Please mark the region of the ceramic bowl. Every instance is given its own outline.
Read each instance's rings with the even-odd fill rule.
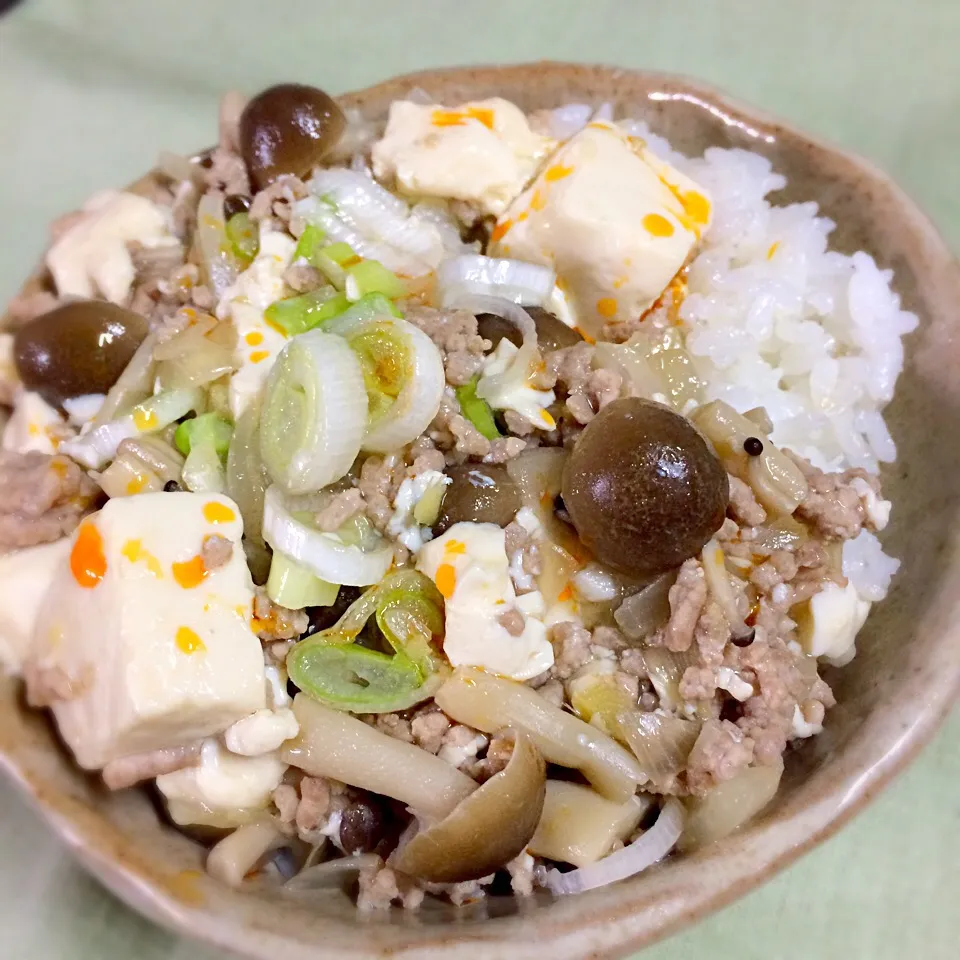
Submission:
[[[960,503],[960,445],[955,438],[960,404],[960,352],[954,320],[960,300],[960,274],[944,244],[926,218],[890,180],[872,166],[699,84],[661,75],[602,67],[544,63],[510,67],[450,69],[402,77],[341,98],[374,118],[383,118],[391,101],[421,87],[439,102],[454,103],[498,94],[531,111],[570,102],[613,103],[618,114],[641,117],[682,151],[699,154],[708,146],[741,147],[761,152],[790,180],[782,201],[814,199],[838,225],[832,241],[843,251],[864,248],[895,273],[895,287],[923,323],[908,341],[906,368],[887,416],[901,456],[883,479],[895,506],[885,545],[903,564],[890,596],[874,610],[858,642],[859,654],[851,666],[829,678],[840,704],[830,712],[824,733],[791,754],[781,791],[763,817],[745,830],[692,856],[672,860],[629,881],[567,900],[497,901],[459,912],[442,906],[414,915],[359,916],[342,895],[300,901],[262,892],[239,892],[220,886],[202,872],[203,849],[160,822],[148,793],[135,789],[111,796],[71,763],[43,715],[26,711],[14,680],[0,683],[0,758],[2,765],[86,868],[129,905],[171,929],[252,958],[295,960],[378,958],[421,960],[454,954],[466,960],[608,957],[626,954],[740,896],[831,834],[876,795],[928,741],[945,714],[960,681],[960,568],[956,519]]]

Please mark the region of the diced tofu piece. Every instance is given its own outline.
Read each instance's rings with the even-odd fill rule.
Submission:
[[[53,700],[52,709],[63,737],[85,769],[98,769],[112,759],[187,743],[218,732],[266,705],[264,665],[260,643],[252,630],[253,586],[241,545],[242,523],[237,505],[222,495],[187,493],[155,493],[114,499],[82,522],[72,538],[69,559],[54,579],[38,621],[28,677],[54,677],[71,690],[67,699]],[[229,561],[215,569],[206,569],[202,555],[204,539],[215,534],[234,544]]]
[[[2,446],[4,450],[20,453],[36,452],[52,455],[56,452],[61,441],[71,436],[73,432],[58,411],[44,401],[40,394],[25,390],[17,397],[13,412],[3,431]]]
[[[516,258],[553,267],[566,306],[585,335],[595,337],[605,323],[638,318],[651,307],[695,251],[697,243],[710,222],[711,202],[704,189],[651,153],[639,139],[631,138],[613,124],[594,121],[564,144],[551,156],[529,188],[511,204],[493,229],[491,255]]]
[[[156,777],[157,787],[166,800],[170,816],[177,824],[204,824],[214,826],[236,826],[252,818],[255,812],[268,806],[272,793],[281,782],[287,766],[276,753],[253,757],[237,756],[224,749],[217,739],[208,739],[202,744],[200,764]]]
[[[446,656],[454,666],[476,666],[505,677],[527,681],[553,666],[554,655],[544,624],[518,601],[510,576],[503,529],[494,524],[462,522],[454,525],[440,537],[425,544],[418,553],[417,569],[432,579],[445,599],[446,630],[443,645]],[[515,624],[513,631],[503,624],[504,615]]]
[[[3,598],[4,615],[0,627],[0,667],[7,672],[19,673],[29,650],[42,601],[58,570],[65,567],[70,548],[70,540],[66,538],[54,542],[30,547],[0,556],[0,594]]]
[[[495,410],[511,410],[523,418],[536,429],[550,431],[556,428],[556,422],[547,409],[556,400],[554,390],[539,390],[531,385],[529,377],[524,377],[511,368],[515,363],[519,348],[504,337],[492,353],[485,358],[482,375],[476,390]]]
[[[269,305],[284,297],[286,292],[283,275],[292,260],[296,242],[284,232],[264,229],[261,233],[259,253],[253,262],[225,292],[217,308],[218,317],[232,320],[237,333],[236,361],[239,369],[230,379],[229,398],[232,414],[237,419],[260,391],[277,357],[288,341],[285,333],[265,321],[264,312]]]
[[[555,147],[555,142],[532,131],[524,114],[514,105],[500,98],[467,103],[452,109],[436,105],[422,105],[407,101],[397,101],[392,104],[384,137],[373,146],[372,154],[374,174],[380,179],[395,178],[399,189],[409,195],[461,200],[475,205],[482,214],[500,215],[523,189],[541,161]]]
[[[842,665],[853,658],[855,651],[854,645],[856,636],[866,619],[871,605],[868,601],[861,599],[852,583],[842,587],[835,583],[829,582],[811,598],[806,608],[797,615],[798,640],[807,655],[826,658],[832,663]]]
[[[403,480],[394,498],[394,512],[388,523],[387,533],[396,538],[412,552],[416,552],[432,535],[428,526],[417,521],[415,511],[418,505],[429,494],[437,497],[436,502],[439,510],[441,492],[453,479],[438,471],[428,470],[412,478],[407,478]]]
[[[63,233],[48,252],[46,259],[59,295],[91,298],[99,295],[116,303],[124,302],[131,290],[135,277],[135,268],[127,245],[135,241],[146,247],[170,246],[178,243],[168,229],[167,215],[163,209],[146,198],[127,192],[104,191],[89,199],[83,208],[83,216]]]

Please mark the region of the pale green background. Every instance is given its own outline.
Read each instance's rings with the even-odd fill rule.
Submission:
[[[957,172],[960,153],[960,4],[955,0],[717,0],[534,2],[439,0],[229,0],[223,4],[198,0],[29,0],[0,23],[0,297],[10,295],[41,249],[46,221],[100,187],[124,183],[149,167],[159,147],[185,151],[211,142],[218,90],[234,86],[252,91],[280,79],[306,80],[336,91],[358,87],[399,72],[438,65],[550,58],[605,62],[691,73],[870,156],[897,177],[933,216],[956,249],[960,244],[960,200]],[[960,718],[955,717],[936,742],[898,783],[841,835],[735,906],[643,954],[644,960],[895,960],[945,960],[960,957],[960,751]],[[122,907],[74,867],[10,788],[0,784],[0,956],[14,960],[120,960],[215,960],[211,952],[161,932]]]

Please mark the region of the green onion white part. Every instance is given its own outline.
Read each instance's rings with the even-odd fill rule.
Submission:
[[[358,547],[344,544],[336,535],[318,531],[294,518],[285,505],[282,493],[275,485],[267,490],[264,509],[263,530],[264,539],[273,549],[286,555],[319,578],[330,583],[357,586],[366,586],[379,582],[389,569],[393,560],[393,546],[388,543],[367,552]]]
[[[460,295],[493,295],[525,306],[542,306],[551,295],[556,281],[555,271],[547,267],[518,260],[488,257],[476,254],[466,254],[445,260],[437,269],[437,285],[441,306],[451,306]]]
[[[147,399],[138,405],[129,413],[95,428],[81,437],[67,441],[61,445],[61,451],[90,469],[101,469],[116,456],[121,441],[163,429],[190,412],[201,408],[204,402],[203,392],[198,389],[183,389],[163,392]]]
[[[343,339],[316,329],[294,339],[282,351],[268,378],[261,415],[260,445],[263,462],[272,479],[290,493],[303,493],[318,490],[339,479],[349,471],[360,450],[367,424],[367,401],[362,370],[356,356]]]

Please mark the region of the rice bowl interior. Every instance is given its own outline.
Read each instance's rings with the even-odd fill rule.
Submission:
[[[653,154],[670,164],[670,169],[678,171],[702,188],[712,203],[710,223],[697,245],[696,252],[680,278],[685,289],[675,289],[677,304],[661,303],[660,308],[671,326],[682,326],[684,339],[681,347],[673,342],[666,343],[666,349],[685,353],[695,373],[676,388],[679,392],[688,387],[697,392],[692,404],[689,397],[663,395],[663,391],[653,391],[661,395],[649,397],[657,403],[674,402],[675,415],[691,414],[694,422],[705,435],[733,475],[733,479],[728,481],[736,494],[745,495],[742,487],[751,485],[739,477],[731,468],[732,461],[729,454],[725,460],[721,447],[725,440],[710,432],[716,429],[716,423],[696,413],[707,404],[713,403],[712,412],[723,409],[715,405],[715,401],[722,401],[742,412],[753,411],[762,407],[766,413],[766,420],[757,412],[753,421],[758,429],[750,431],[746,439],[759,441],[761,446],[788,448],[812,465],[802,467],[801,474],[807,485],[806,497],[811,487],[825,494],[834,493],[837,487],[822,479],[822,470],[828,474],[846,470],[864,470],[863,474],[850,474],[844,478],[854,492],[847,505],[855,515],[856,530],[845,529],[851,536],[842,537],[840,527],[834,524],[830,533],[820,530],[831,541],[848,540],[848,545],[843,547],[840,565],[833,578],[825,577],[817,581],[820,588],[828,579],[834,586],[829,589],[839,604],[848,604],[837,613],[836,603],[831,609],[832,624],[844,619],[843,641],[838,639],[836,630],[826,635],[817,632],[818,624],[805,623],[799,615],[792,627],[788,627],[786,643],[793,642],[808,644],[823,642],[825,646],[814,651],[834,662],[845,663],[852,657],[852,642],[857,623],[865,616],[864,606],[882,599],[898,564],[883,553],[871,531],[885,526],[889,505],[881,498],[873,481],[879,463],[891,463],[895,455],[895,449],[880,412],[892,396],[894,383],[902,365],[902,352],[900,337],[912,330],[916,322],[914,317],[900,309],[899,300],[890,290],[891,277],[878,269],[870,256],[857,252],[849,257],[827,250],[828,222],[817,217],[816,210],[809,205],[799,206],[769,206],[763,197],[767,192],[781,190],[785,183],[763,158],[757,155],[731,151],[711,150],[702,159],[686,160],[673,151],[670,145],[651,134],[645,127],[637,123],[630,122],[624,125],[625,136],[641,139]],[[651,779],[647,773],[645,781],[636,781],[647,786],[640,794],[656,793],[663,807],[662,817],[675,815],[679,822],[684,818],[683,808],[674,800],[665,799],[678,793],[684,796],[688,822],[697,823],[696,812],[703,804],[703,798],[722,784],[735,782],[737,772],[778,767],[781,748],[775,748],[766,736],[770,729],[761,726],[751,727],[749,719],[743,723],[743,715],[730,719],[719,714],[731,700],[748,703],[754,697],[760,697],[763,691],[756,689],[762,682],[755,676],[739,674],[735,676],[721,675],[718,671],[725,670],[737,674],[736,667],[725,664],[713,664],[710,682],[720,681],[723,685],[719,694],[716,687],[707,694],[690,697],[684,700],[686,707],[665,711],[673,718],[693,723],[716,724],[711,729],[729,731],[732,743],[742,747],[743,740],[724,723],[744,732],[744,736],[753,741],[753,750],[758,744],[766,753],[764,762],[756,762],[752,757],[741,763],[738,769],[731,772],[709,765],[700,773],[705,777],[698,797],[685,781],[681,786],[654,784],[660,792],[650,791]],[[582,618],[567,611],[569,619],[546,623],[549,617],[546,612],[540,613],[536,602],[527,606],[528,612],[518,605],[518,609],[524,622],[516,625],[520,632],[511,636],[522,637],[527,625],[526,621],[539,619],[550,633],[549,641],[553,648],[552,655],[553,662],[533,676],[523,677],[526,666],[512,667],[515,682],[525,684],[541,674],[550,672],[548,677],[540,679],[539,688],[551,682],[554,693],[560,685],[560,695],[569,708],[577,709],[577,685],[584,688],[584,682],[592,677],[617,676],[624,665],[624,654],[637,649],[638,645],[624,642],[623,638],[607,633],[601,635],[609,645],[603,648],[614,654],[595,654],[575,664],[565,677],[574,650],[567,648],[566,639],[572,649],[579,636],[570,628],[557,630],[558,624],[567,623],[582,628]],[[586,868],[588,863],[602,863],[612,846],[616,847],[635,838],[635,847],[648,834],[654,834],[654,829],[649,829],[654,814],[648,800],[644,800],[644,807],[628,832],[621,836],[611,833],[593,856],[573,865],[581,869],[570,872],[559,872],[549,863],[514,864],[511,871],[515,884],[540,883],[559,894],[585,888],[574,881],[564,881],[563,877],[572,877],[579,873],[582,878],[587,878]],[[476,781],[484,777],[475,764],[482,764],[489,756],[490,743],[487,736],[477,730],[480,720],[474,719],[473,724],[461,722],[461,715],[454,716],[464,705],[452,704],[450,688],[445,694],[440,687],[436,692],[436,699],[444,708],[446,717],[453,720],[453,724],[447,723],[448,730],[441,731],[441,736],[456,731],[458,735],[439,745],[440,758],[454,766],[458,766]],[[592,117],[604,127],[610,114],[602,105],[597,114],[594,109],[562,108],[551,115],[534,118],[543,136],[555,140],[563,140],[572,136]],[[458,899],[471,901],[482,895],[483,886],[465,878],[456,877],[447,881],[424,879],[421,884],[414,884],[403,889],[405,881],[401,882],[394,893],[387,887],[387,902],[393,898],[411,907],[417,898],[409,892],[427,884],[442,885],[433,889],[426,888],[431,896],[441,894],[448,896],[456,903]],[[341,812],[341,822],[332,826],[329,815],[324,822],[311,824],[302,831],[282,828],[277,831],[263,825],[258,818],[250,818],[241,829],[249,836],[259,829],[265,837],[269,834],[267,846],[276,846],[275,833],[290,838],[297,834],[296,839],[309,843],[317,834],[310,831],[327,831],[326,837],[341,830],[333,845],[342,846],[342,812],[350,806],[342,805],[332,813]],[[642,713],[664,717],[664,692],[652,681],[658,669],[644,662],[641,672],[629,674],[639,681],[634,691],[629,682],[621,683],[637,700]],[[383,534],[391,537],[413,555],[420,556],[423,551],[437,550],[430,543],[435,544],[447,535],[446,544],[458,539],[445,534],[428,541],[421,530],[412,536],[409,528],[390,532],[389,523],[399,509],[395,500],[389,504],[391,517],[383,520]],[[579,599],[587,603],[601,604],[610,600],[606,593],[611,590],[609,572],[602,569],[590,568],[589,575],[583,575],[569,590],[579,592]],[[800,717],[793,716],[783,742],[807,737],[816,733],[823,719],[823,711],[812,704],[796,702],[790,705],[800,709]],[[302,783],[289,783],[290,777],[283,770],[280,775],[288,778],[280,786],[293,786],[294,813],[286,821],[275,794],[271,791],[271,814],[282,823],[297,823],[297,814],[304,803],[310,798],[304,795]],[[592,419],[604,411],[599,409],[579,410],[586,424],[577,419],[577,405],[567,405],[566,410],[555,408],[550,412],[552,402],[541,407],[563,425],[562,417],[566,416],[576,423],[575,430],[588,426]],[[364,905],[377,906],[382,900],[377,898],[378,882],[381,887],[386,882],[381,876],[392,868],[383,868],[372,860],[366,860],[363,866],[370,869],[370,883]],[[401,741],[408,736],[417,741],[410,720],[418,721],[416,716],[399,717],[399,721],[372,721],[371,731],[382,732],[389,726],[394,736],[399,730]],[[439,572],[444,563],[426,560],[416,565],[440,591],[448,602],[446,630],[450,631],[449,595]],[[204,753],[222,752],[225,744],[228,752],[231,740],[236,741],[237,733],[231,738],[227,729],[223,740],[214,747],[200,746],[186,756],[186,763],[178,768],[190,771],[199,760],[202,766]],[[510,567],[514,598],[519,598],[536,591],[524,584],[524,574],[538,575],[537,571],[514,569],[515,565]],[[467,659],[454,664],[458,671],[452,680],[446,681],[448,687],[458,679],[471,679],[471,675],[465,672],[476,666],[490,666],[482,662],[476,662],[477,653],[466,653]],[[735,536],[731,528],[718,540],[714,537],[721,532],[719,527],[708,531],[701,543],[713,551],[722,545],[732,543]],[[602,711],[590,711],[588,706],[584,709],[581,690],[580,717],[592,721],[593,727],[609,737],[611,733],[610,726],[604,727]],[[297,854],[285,843],[283,850],[288,859],[285,863],[279,858],[271,859],[266,877],[260,877],[260,885],[269,882],[271,871],[290,870],[289,858]],[[691,573],[690,577],[711,576],[702,572],[712,561],[714,553],[704,553],[698,546],[693,564],[687,568],[688,572],[698,568],[701,574]],[[84,765],[88,767],[98,767],[115,760],[129,758],[129,752],[122,757],[108,756],[109,752],[94,752]],[[460,464],[455,454],[468,452],[464,450],[457,451],[455,441],[450,450],[454,456],[442,464],[438,463],[436,472],[442,474],[447,470],[455,473]],[[734,524],[739,530],[761,526],[764,521],[754,511],[752,523],[747,523],[748,516],[742,512]],[[727,627],[732,627],[730,621],[740,617],[743,628],[751,628],[749,621],[751,613],[749,601],[747,610],[729,612]],[[717,715],[705,714],[700,716],[696,715],[696,701],[708,701],[712,699],[716,702]],[[618,630],[621,622],[615,618],[613,622],[599,622],[588,628],[594,632],[593,645],[598,647],[596,633],[597,629]],[[832,522],[810,508],[804,514],[812,529],[818,522],[827,523]],[[746,639],[735,627],[729,630],[729,642],[735,649],[748,649],[737,645]],[[568,779],[557,780],[556,769],[552,768],[550,783],[572,783],[569,788],[551,787],[553,794],[578,787]],[[505,739],[505,744],[525,744],[526,738],[522,735],[526,732],[520,724],[519,732]],[[739,572],[760,566],[752,561],[752,553],[738,558],[734,549],[732,556],[745,562]],[[593,668],[583,671],[591,663],[608,660],[615,663],[614,671]],[[577,509],[573,501],[568,505],[564,502],[567,516],[560,518],[565,522],[571,519],[577,523]],[[504,439],[526,436],[509,430],[509,419],[504,430],[502,420],[498,427]],[[432,822],[442,821],[447,812],[439,811],[432,818],[426,817],[421,825],[421,831]],[[198,486],[197,493],[209,495],[207,503],[218,502],[211,487]],[[443,101],[437,100],[445,108],[459,108],[463,101],[444,97]],[[588,390],[578,391],[565,389],[562,383],[557,393],[561,398],[565,392],[568,399],[580,393],[588,394]],[[773,592],[781,584],[771,583],[759,592],[772,600]],[[828,692],[821,691],[822,699],[807,696],[821,707],[828,706]],[[489,456],[490,450],[480,453],[479,449],[471,455],[474,462],[483,462],[483,457]],[[739,508],[749,512],[757,506],[766,509],[754,499],[752,503],[742,503]],[[362,474],[357,483],[357,487],[368,503],[372,499],[364,489]],[[411,867],[412,873],[399,872],[401,877],[414,876],[417,870],[432,870],[421,865]],[[802,769],[802,765],[792,761],[788,766],[788,776]],[[501,775],[505,777],[509,771],[508,767],[484,782],[494,784]],[[289,760],[298,748],[284,748],[284,760]],[[275,633],[267,638],[268,643],[286,642]],[[490,225],[489,233],[494,234],[503,217],[502,213],[497,221]],[[579,431],[575,437],[567,436],[568,445],[574,447],[580,436]],[[76,555],[75,544],[81,538],[83,523],[80,534],[75,534],[71,554]],[[785,535],[789,542],[790,535],[803,536],[788,526]],[[301,709],[296,715],[302,730],[305,714]],[[450,352],[443,348],[447,353],[447,380],[450,381]],[[591,404],[600,408],[599,397],[587,396]],[[117,496],[116,499],[134,501],[141,493],[131,496]],[[620,111],[613,107],[612,118],[618,121],[622,119]],[[830,716],[828,712],[824,737],[829,739]],[[416,91],[410,98],[414,104],[423,103]],[[463,755],[463,749],[478,751],[474,758]],[[586,780],[599,790],[600,783],[588,775]],[[430,334],[430,324],[422,321],[419,328]],[[470,737],[488,740],[480,746],[470,741]],[[452,662],[462,654],[447,652],[447,658]],[[455,891],[449,884],[473,884]],[[728,576],[736,576],[736,562],[727,571]],[[164,748],[193,747],[189,744],[171,744]],[[673,777],[686,773],[681,769],[674,769],[669,775]],[[307,491],[289,489],[288,495],[300,495]],[[564,762],[551,755],[546,758],[553,764]],[[624,376],[619,366],[622,394],[631,392],[622,388]],[[599,882],[604,883],[617,878],[609,875],[601,878]],[[215,731],[206,728],[203,735],[211,735],[217,740]],[[579,779],[579,790],[588,792],[583,780]],[[321,771],[325,777],[337,780],[330,771]],[[491,672],[502,677],[505,672],[491,667]],[[623,733],[621,745],[630,743],[630,738]],[[409,479],[416,481],[422,472],[413,472]],[[161,776],[176,776],[178,769],[174,769]],[[690,676],[686,682],[692,688],[696,676]],[[676,312],[672,320],[666,316],[675,306]],[[184,562],[171,556],[169,563],[175,564]],[[417,316],[416,309],[404,311],[402,307],[400,311]],[[488,348],[481,351],[486,359],[492,351]],[[430,724],[419,722],[416,727],[422,730]],[[847,670],[854,671],[858,669],[858,660]],[[531,655],[533,663],[540,663],[535,652]],[[665,641],[648,645],[663,647],[667,645]],[[436,714],[431,712],[420,717],[421,721]],[[709,752],[705,742],[701,747],[700,753]],[[153,413],[164,414],[148,407],[147,416]],[[402,850],[410,850],[409,836]],[[236,419],[239,430],[241,411],[231,411],[239,414]],[[683,835],[678,821],[677,828],[683,845]],[[351,709],[348,713],[366,713],[360,709]],[[637,834],[638,827],[647,827],[646,832]],[[621,395],[619,400],[610,401],[619,404],[627,398]],[[840,592],[846,593],[847,601],[840,600]],[[755,632],[748,645],[757,643]],[[522,843],[526,849],[531,838],[527,837]],[[616,317],[613,323],[630,322]],[[896,515],[897,500],[894,495],[894,519]],[[471,682],[487,682],[480,678],[474,677]],[[544,392],[544,384],[532,386]],[[432,752],[421,743],[424,754]],[[527,530],[521,521],[520,526],[533,536],[534,531]],[[565,587],[565,583],[557,592],[558,599]],[[549,447],[550,443],[538,444],[538,448]],[[261,244],[266,231],[261,226]],[[555,861],[563,858],[541,855]],[[395,272],[403,277],[403,271],[395,267]],[[260,619],[268,619],[273,615],[272,611]],[[843,695],[837,694],[842,706],[837,709],[842,709]],[[654,314],[649,314],[645,320],[654,320]],[[669,631],[669,624],[657,628]],[[331,703],[328,695],[326,709],[330,709]],[[677,383],[668,379],[668,388]],[[459,731],[457,727],[468,727],[466,732]],[[740,446],[750,456],[745,443]],[[699,668],[710,664],[690,664]],[[840,521],[849,522],[850,517],[842,517]],[[351,802],[364,799],[351,796]],[[508,460],[519,459],[519,452]],[[709,830],[706,840],[714,839]],[[400,853],[393,853],[395,864]],[[804,755],[810,756],[812,752],[806,748]],[[485,371],[481,376],[496,376]],[[456,388],[466,384],[450,383]],[[238,319],[234,316],[230,319],[235,325]],[[510,756],[509,747],[505,747],[506,756]],[[491,776],[489,764],[485,776]],[[628,662],[636,658],[631,655],[626,658]],[[546,829],[550,825],[545,822],[540,825]],[[182,413],[170,422],[183,418]],[[16,406],[16,412],[27,408]],[[711,598],[717,600],[719,595],[711,594]],[[310,784],[310,790],[321,789]],[[466,411],[461,398],[461,411]],[[410,730],[402,727],[405,720]],[[248,871],[244,868],[237,879]],[[192,641],[188,639],[183,642],[188,646]],[[549,843],[541,836],[540,843]],[[615,789],[607,783],[606,790]],[[551,655],[541,650],[539,655]],[[225,873],[220,875],[225,879],[230,879]],[[598,681],[590,680],[587,687]],[[779,734],[771,741],[776,744]],[[443,441],[438,444],[442,453]],[[754,685],[752,692],[745,688]],[[370,456],[384,456],[379,452]],[[230,509],[229,504],[224,504],[224,509]],[[860,481],[859,490],[854,482]],[[462,378],[458,372],[454,379]],[[68,445],[72,439],[64,438]],[[168,245],[160,242],[157,247]],[[582,309],[582,303],[574,307]],[[779,777],[779,769],[773,785]],[[759,788],[759,796],[765,788]],[[606,800],[612,799],[608,792]],[[420,491],[421,500],[425,491]],[[675,142],[673,146],[684,146]],[[644,571],[645,577],[651,571]],[[304,749],[301,742],[301,756]],[[76,481],[82,486],[83,480]],[[158,497],[168,496],[158,493]],[[75,569],[70,574],[75,577]],[[314,767],[307,771],[313,773]]]

